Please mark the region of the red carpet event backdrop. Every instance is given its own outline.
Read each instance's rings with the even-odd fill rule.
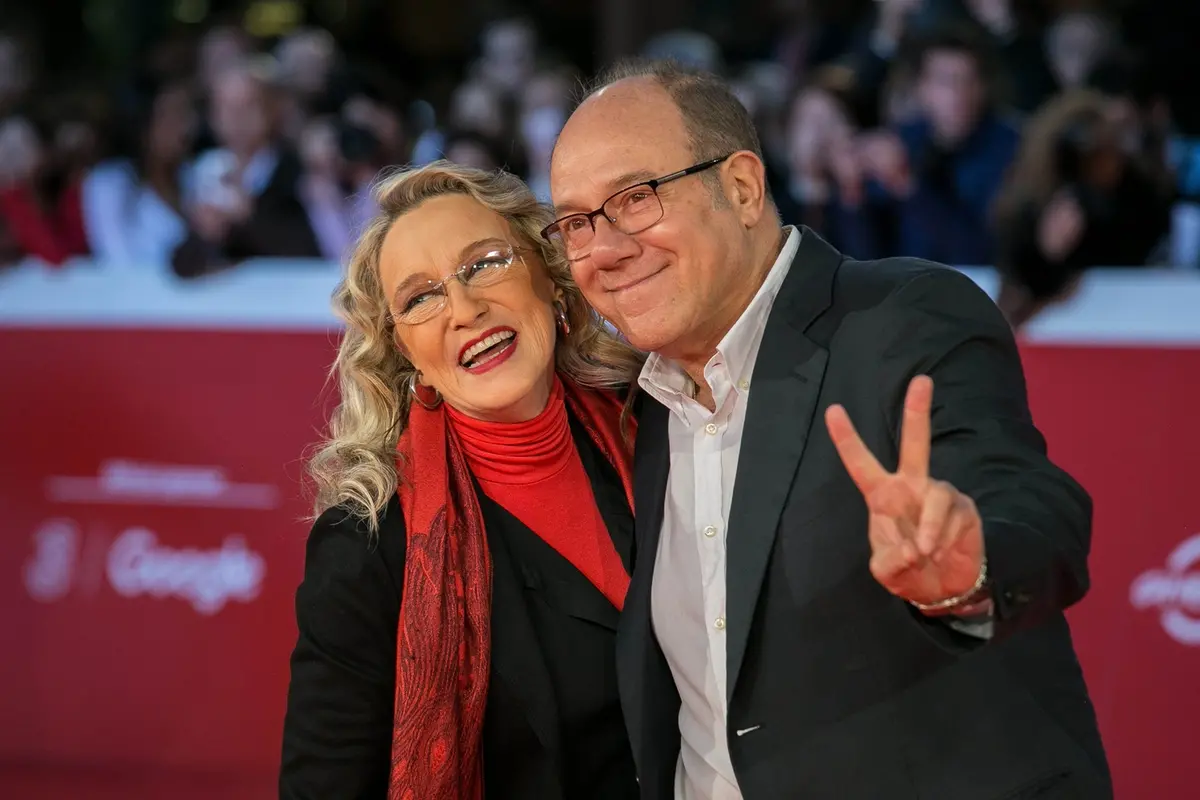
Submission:
[[[27,766],[63,776],[89,771],[227,776],[258,788],[244,796],[269,797],[277,761],[294,625],[291,600],[302,570],[307,508],[301,487],[304,449],[315,440],[334,393],[326,378],[336,336],[326,309],[330,274],[302,278],[249,274],[205,287],[160,288],[141,301],[119,287],[70,293],[18,276],[0,286],[0,518],[0,611],[5,631],[0,670],[0,785]],[[1195,316],[1195,295],[1180,316],[1144,307],[1138,320],[1124,311],[1135,291],[1114,287],[1085,287],[1078,304],[1033,327],[1024,351],[1033,410],[1055,459],[1081,480],[1096,501],[1091,595],[1069,615],[1114,769],[1119,798],[1175,797],[1193,783],[1200,662],[1200,321],[1177,323]],[[84,796],[65,787],[58,796]]]

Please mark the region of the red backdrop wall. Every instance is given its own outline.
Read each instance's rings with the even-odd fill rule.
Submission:
[[[0,618],[5,632],[0,650],[0,793],[8,797],[191,797],[272,797],[287,679],[287,658],[294,636],[292,596],[301,574],[307,510],[300,494],[303,449],[314,440],[331,398],[324,380],[333,345],[329,334],[0,328]],[[1096,504],[1091,595],[1069,615],[1122,798],[1174,797],[1191,784],[1200,698],[1193,685],[1200,668],[1200,349],[1035,347],[1025,349],[1032,407],[1055,458],[1088,487]],[[137,781],[111,790],[122,770]],[[165,790],[169,774],[192,776]]]

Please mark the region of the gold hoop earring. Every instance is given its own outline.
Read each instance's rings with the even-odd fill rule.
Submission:
[[[567,336],[571,333],[571,328],[565,308],[561,302],[555,302],[554,307],[558,326],[563,336]]]
[[[422,398],[419,392],[417,383],[419,373],[412,372],[408,380],[408,390],[413,400],[423,408],[429,411],[433,411],[437,409],[443,401],[441,394],[436,388],[432,389],[436,398],[431,404]]]

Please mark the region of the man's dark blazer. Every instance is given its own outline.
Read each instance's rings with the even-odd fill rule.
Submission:
[[[477,487],[492,561],[493,580],[491,670],[483,736],[485,799],[490,800],[632,800],[638,796],[634,768],[617,695],[614,648],[619,612],[576,568]],[[340,509],[330,510],[316,522],[308,541],[304,579],[295,597],[299,634],[292,660],[279,789],[280,800],[385,800],[388,794],[395,695],[397,636],[406,549],[405,520],[395,495],[385,508],[376,545],[370,544],[365,523]],[[617,473],[578,424],[572,423],[574,438],[600,510],[622,559],[628,568],[633,538],[633,519]]]
[[[1092,503],[1085,491],[1047,459],[1044,441],[1031,420],[1020,359],[1010,330],[987,295],[956,270],[908,258],[859,263],[841,254],[803,227],[802,241],[770,315],[754,369],[727,534],[727,600],[728,738],[733,766],[745,800],[996,800],[1012,798],[1109,798],[1113,791],[1096,722],[1063,612],[1086,593]],[[822,416],[833,403],[844,404],[864,441],[888,468],[895,468],[903,398],[911,377],[925,373],[934,379],[931,474],[973,497],[981,514],[995,603],[994,636],[989,640],[969,636],[920,613],[882,588],[870,574],[866,504],[836,454]],[[679,693],[653,630],[650,597],[669,471],[668,411],[643,396],[635,463],[637,562],[617,642],[619,686],[644,800],[670,800],[679,747]]]

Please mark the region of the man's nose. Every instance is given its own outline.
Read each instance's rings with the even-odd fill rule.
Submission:
[[[613,268],[626,259],[635,256],[640,249],[634,237],[621,231],[606,217],[602,215],[594,218],[594,233],[590,255],[591,260],[596,268],[603,269]]]

